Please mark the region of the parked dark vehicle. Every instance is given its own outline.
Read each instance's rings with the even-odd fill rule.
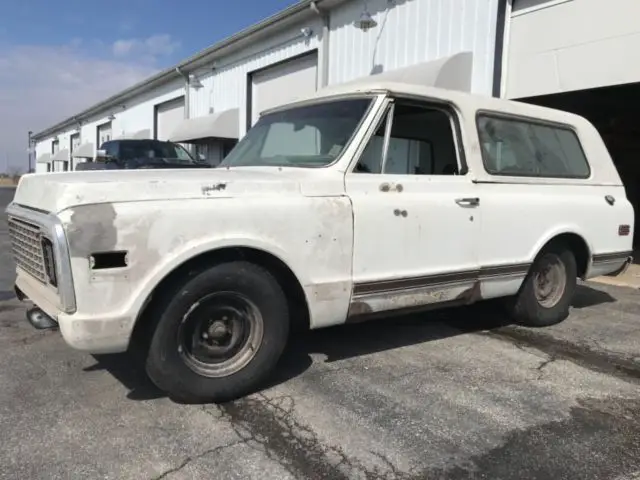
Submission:
[[[103,143],[98,150],[95,161],[76,164],[76,170],[81,170],[138,169],[148,168],[153,169],[198,168],[213,168],[210,164],[203,161],[194,159],[182,146],[171,142],[147,139],[125,139],[121,140],[111,140]]]

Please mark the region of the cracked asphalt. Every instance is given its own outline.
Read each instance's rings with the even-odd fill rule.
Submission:
[[[490,304],[319,331],[295,339],[270,385],[256,395],[225,405],[179,405],[161,395],[127,355],[93,356],[68,349],[57,332],[36,332],[24,320],[25,307],[11,295],[12,269],[4,219],[0,224],[0,479],[403,479],[595,479],[630,480],[640,478],[640,296],[637,290],[590,284],[580,285],[569,320],[548,329],[523,329],[509,325]],[[3,210],[13,192],[0,188],[0,206]]]

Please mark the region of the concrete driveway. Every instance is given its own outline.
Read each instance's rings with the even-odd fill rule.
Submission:
[[[91,356],[68,349],[56,332],[37,332],[24,322],[24,306],[10,297],[12,275],[6,243],[6,222],[0,221],[0,431],[2,435],[0,478],[5,479],[330,479],[639,479],[640,475],[640,319],[638,290],[582,284],[576,297],[571,319],[555,328],[531,330],[505,326],[500,314],[486,305],[315,332],[294,341],[271,385],[260,393],[229,405],[181,406],[160,395],[126,355]],[[6,189],[0,189],[5,204],[9,199]]]

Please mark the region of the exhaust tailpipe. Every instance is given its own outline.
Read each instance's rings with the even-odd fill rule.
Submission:
[[[27,319],[31,325],[35,328],[39,330],[53,329],[58,327],[58,323],[38,307],[34,307],[27,310],[26,315]]]

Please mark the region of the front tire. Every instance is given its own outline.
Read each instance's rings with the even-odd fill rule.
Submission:
[[[536,258],[528,273],[520,290],[509,306],[510,314],[516,322],[525,326],[536,327],[545,327],[557,324],[565,320],[569,315],[570,307],[577,284],[577,266],[574,254],[565,246],[561,243],[555,243],[544,248]]]
[[[285,347],[289,332],[289,314],[287,300],[278,282],[268,271],[252,263],[237,261],[214,266],[200,273],[180,286],[158,311],[159,319],[152,337],[146,361],[147,374],[156,385],[174,399],[190,403],[229,401],[255,391],[273,370]]]

